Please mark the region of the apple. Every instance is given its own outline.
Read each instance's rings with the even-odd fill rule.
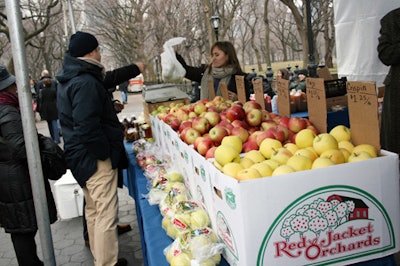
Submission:
[[[327,158],[328,158],[336,164],[341,164],[346,162],[345,157],[342,151],[338,149],[330,149],[325,151],[318,157]]]
[[[263,178],[264,177],[271,176],[273,171],[271,167],[268,164],[260,162],[258,163],[253,164],[250,168],[253,168],[257,170]]]
[[[175,266],[190,265],[191,263],[192,256],[190,253],[190,255],[185,252],[180,252],[182,253],[177,253],[176,255],[172,256],[172,258],[170,260],[170,264],[171,266]]]
[[[249,101],[248,101],[243,104],[243,108],[245,111],[246,112],[252,109],[255,109],[262,110],[262,109],[261,105],[256,102],[252,100],[251,100]]]
[[[222,167],[226,164],[232,162],[240,162],[240,155],[238,151],[233,147],[230,145],[222,145],[222,144],[216,148],[214,155],[215,159]]]
[[[356,146],[353,149],[352,153],[357,153],[361,151],[369,152],[368,153],[372,156],[370,157],[374,158],[378,156],[378,153],[376,149],[373,145],[369,144],[360,144]]]
[[[262,121],[260,127],[264,130],[262,131],[267,131],[269,128],[274,127],[277,125],[275,121],[271,119],[267,120],[264,120]]]
[[[181,173],[177,172],[169,172],[165,174],[165,178],[169,181],[172,182],[181,182],[183,181],[183,177]]]
[[[181,122],[184,121],[188,120],[189,116],[188,117],[188,112],[181,108],[182,109],[178,109],[175,113],[175,115]]]
[[[279,162],[276,161],[271,159],[268,159],[260,163],[264,163],[268,165],[268,167],[269,165],[271,169],[274,170],[279,166],[280,166]]]
[[[311,169],[313,163],[311,159],[305,156],[300,155],[296,155],[291,157],[287,160],[286,165],[287,165],[291,167],[296,171],[302,171]]]
[[[245,112],[243,108],[241,106],[237,105],[232,105],[234,106],[230,106],[227,110],[226,113],[227,120],[228,118],[231,122],[235,120],[243,120],[245,117]]]
[[[243,143],[247,141],[249,134],[249,133],[245,128],[241,127],[234,127],[231,131],[230,135],[233,136],[238,136],[241,140]]]
[[[316,135],[320,134],[319,133],[319,132],[314,125],[308,125],[307,128],[312,130],[315,134]],[[307,121],[309,121],[308,119]]]
[[[192,118],[199,116],[193,111],[191,111],[191,113],[190,111],[188,115],[189,119]]]
[[[345,161],[346,162],[347,162],[350,155],[351,155],[351,151],[350,153],[347,149],[343,148],[339,148],[339,149],[342,153],[344,155]]]
[[[334,149],[337,150],[338,150],[338,143],[336,139],[331,135],[328,133],[321,133],[315,137],[313,141],[313,147],[319,156],[320,155],[325,151]]]
[[[339,141],[338,144],[339,149],[343,149],[342,148],[347,150],[351,153],[353,151],[354,147],[353,143],[347,140],[341,140],[343,141]]]
[[[272,120],[271,117],[270,112],[267,112],[269,111],[263,109],[262,111],[261,109],[262,115],[262,121]]]
[[[182,132],[183,129],[188,127],[192,127],[192,121],[185,121],[181,122],[181,123],[178,130],[179,133]]]
[[[244,169],[242,165],[240,163],[236,162],[232,162],[225,164],[222,168],[222,173],[223,173],[229,176],[236,178],[238,172]]]
[[[210,123],[209,122],[206,118],[202,117],[194,117],[192,121],[192,128],[196,129],[201,135],[209,131],[210,127]]]
[[[272,137],[278,140],[282,143],[283,143],[287,140],[288,134],[289,131],[284,129],[284,127],[280,125],[278,125],[278,126],[270,128],[266,131],[272,133],[272,135],[275,137]]]
[[[315,169],[322,168],[335,165],[335,163],[333,161],[326,157],[322,158],[323,157],[319,157],[315,159],[312,165],[311,169]]]
[[[339,142],[343,140],[350,141],[351,139],[351,132],[349,128],[343,125],[337,125],[329,131],[329,135],[330,134],[336,138],[337,142]]]
[[[282,147],[278,149],[273,153],[272,153],[270,158],[274,160],[275,160],[282,165],[286,163],[290,157],[294,156],[293,155],[289,150],[283,147]]]
[[[210,225],[210,220],[208,214],[205,210],[201,208],[198,208],[190,212],[190,227],[192,230],[201,229],[202,229]],[[211,244],[211,240],[210,242],[209,238],[207,243]],[[208,239],[204,237],[205,241],[206,240]],[[193,239],[194,238],[190,239],[193,240]]]
[[[214,154],[217,147],[218,146],[214,146],[210,148],[209,148],[205,155],[205,158],[208,159],[214,158]]]
[[[238,172],[236,178],[237,180],[242,181],[247,180],[254,179],[262,177],[262,176],[257,169],[253,168],[246,168],[248,169],[244,169]]]
[[[291,117],[288,122],[288,129],[296,133],[307,127],[307,124],[306,119],[298,117]]]
[[[178,131],[181,121],[173,114],[168,114],[164,117],[163,121],[171,127],[174,131]]]
[[[204,113],[204,118],[206,118],[209,122],[210,126],[212,127],[216,125],[220,122],[221,118],[220,119],[220,114],[214,111],[208,111]]]
[[[295,154],[295,152],[299,149],[296,144],[289,142],[287,144],[286,142],[283,146],[283,147],[288,149],[294,156]]]
[[[267,138],[276,139],[274,134],[272,130],[270,130],[274,128],[272,128],[266,131],[263,131],[260,133],[256,135],[256,142],[258,146],[260,146],[262,141]]]
[[[240,163],[241,166],[245,169],[250,168],[254,163],[254,161],[249,158],[243,158],[245,157],[241,158],[239,163]]]
[[[264,161],[265,161],[265,157],[263,156],[259,150],[252,150],[248,152],[243,156],[243,158],[247,158],[251,159],[254,163],[258,163]]]
[[[196,114],[199,115],[206,111],[207,107],[205,106],[204,102],[203,102],[200,100],[198,101],[194,104],[194,109],[193,109]]]
[[[277,125],[278,124],[288,128],[289,123],[290,119],[289,117],[283,116],[281,117],[280,117],[277,119],[278,121]]]
[[[201,138],[197,145],[197,147],[195,148],[198,152],[200,154],[204,156],[205,156],[208,151],[211,147],[214,147],[214,143],[210,138],[206,137],[199,137]]]
[[[262,154],[266,159],[270,159],[272,154],[278,149],[283,147],[281,142],[275,139],[267,138],[260,143],[259,149]]]
[[[226,129],[228,133],[229,136],[230,134],[230,133],[233,128],[232,124],[226,120],[222,120],[215,126],[218,127],[222,127]]]
[[[366,151],[359,151],[355,152],[353,151],[350,155],[348,159],[348,161],[349,163],[354,162],[356,162],[371,159],[375,157],[372,157],[370,153]]]
[[[259,145],[255,142],[257,141],[248,140],[247,141],[243,143],[242,150],[242,152],[246,153],[252,150],[257,150],[259,149]]]
[[[235,120],[231,122],[231,125],[234,127],[241,127],[247,130],[249,129],[249,125],[243,120]]]
[[[291,167],[287,165],[282,165],[278,166],[275,170],[273,170],[272,176],[275,176],[287,174],[295,172],[295,170]]]
[[[314,137],[315,139],[316,135],[311,129],[307,129],[307,128],[298,132],[295,136],[295,143],[301,150],[301,148],[312,147],[313,145]]]
[[[309,158],[312,162],[316,159],[318,158],[318,154],[317,154],[313,151],[307,148],[301,148],[303,149],[299,149],[292,154],[295,156],[304,156]]]
[[[216,145],[219,145],[224,137],[229,135],[227,130],[223,127],[215,126],[209,130],[209,135],[212,140],[213,140]]]
[[[187,144],[189,145],[194,144],[195,139],[200,136],[201,136],[199,132],[196,129],[192,128],[189,128],[185,129],[181,132],[185,132],[183,141]]]
[[[245,119],[246,123],[250,126],[258,126],[261,124],[262,118],[262,114],[260,109],[251,109],[246,112]]]
[[[242,144],[243,146],[242,140],[237,136],[227,136],[223,138],[221,142],[221,145],[229,145],[233,147],[238,153],[241,153],[242,149]]]

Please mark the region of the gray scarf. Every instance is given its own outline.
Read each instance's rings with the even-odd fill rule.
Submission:
[[[94,59],[86,57],[78,57],[78,59],[85,61],[89,63],[97,66],[101,68],[101,73],[104,80],[106,74],[105,72],[105,68],[104,65],[100,64],[102,63]]]
[[[209,90],[208,86],[209,80],[213,80],[213,87],[214,85],[214,79],[219,79],[221,83],[222,82],[226,83],[228,85],[232,75],[234,74],[234,69],[230,66],[222,68],[216,68],[212,67],[211,72],[210,74],[207,68],[203,75],[201,82],[201,92],[200,99],[209,99]],[[219,85],[214,95],[221,95],[221,91]]]

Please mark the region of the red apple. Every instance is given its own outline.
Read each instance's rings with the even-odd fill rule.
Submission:
[[[194,117],[192,121],[192,128],[196,129],[201,135],[209,131],[210,127],[210,123],[209,122],[206,118],[202,117]]]
[[[249,127],[247,123],[243,120],[235,120],[231,122],[231,125],[234,127],[241,127],[246,129],[247,131],[249,128]]]
[[[233,136],[238,136],[242,141],[242,143],[246,141],[248,138],[249,134],[247,130],[245,128],[241,127],[233,127],[233,129],[231,131],[230,135]]]
[[[271,128],[266,131],[262,131],[259,135],[258,133],[256,137],[256,142],[258,146],[259,146],[264,139],[269,138],[275,139],[275,136],[273,132],[274,130],[275,132],[274,128]]]
[[[288,127],[289,122],[290,118],[285,116],[283,116],[279,118],[279,123],[277,123],[286,127]]]
[[[228,133],[228,136],[233,128],[233,125],[229,122],[226,120],[221,120],[216,126],[218,127],[222,127],[226,129]]]
[[[288,122],[288,126],[287,126],[289,130],[293,131],[295,133],[299,132],[301,130],[306,128],[307,126],[307,124],[306,119],[298,117],[291,117]]]
[[[207,159],[214,158],[214,154],[217,147],[218,146],[211,146],[213,147],[209,148],[205,155],[206,160]]]
[[[271,119],[263,121],[262,120],[261,127],[261,128],[265,131],[272,127],[275,127],[276,125],[275,121]]]
[[[228,131],[223,127],[221,126],[214,126],[214,127],[210,129],[209,134],[210,137],[216,145],[219,145],[224,137],[229,135]]]
[[[196,129],[192,128],[189,128],[185,129],[181,132],[185,132],[183,141],[187,144],[189,145],[194,144],[195,141],[197,137],[201,136],[199,132]]]
[[[245,142],[244,141],[242,148],[242,152],[248,152],[252,150],[259,150],[259,147],[255,141],[249,140]]]
[[[195,148],[199,154],[205,156],[208,151],[211,147],[214,147],[214,143],[210,138],[206,138],[204,137],[200,139],[201,140],[197,142],[197,147]]]
[[[192,122],[190,121],[185,121],[181,122],[181,123],[179,127],[179,130],[177,131],[182,132],[183,129],[188,127],[192,127]]]
[[[243,108],[245,111],[246,112],[252,109],[256,109],[260,110],[262,109],[261,105],[256,102],[252,100],[251,100],[249,101],[248,101],[243,104]]]
[[[234,106],[229,107],[226,112],[226,118],[230,120],[231,122],[235,120],[243,120],[245,117],[245,113],[244,109],[240,106],[236,105],[232,105]]]
[[[284,131],[281,130],[277,127],[273,127],[267,130],[267,132],[268,132],[274,136],[273,138],[278,140],[282,143],[284,143],[286,141],[286,137]]]
[[[289,137],[289,132],[290,130],[286,127],[281,125],[277,125],[276,127],[276,131],[278,132],[282,132],[284,136],[284,138],[283,142],[287,140]]]
[[[210,126],[212,127],[219,123],[221,119],[219,113],[215,111],[208,111],[204,113],[204,118],[206,118],[209,122]]]
[[[272,120],[271,119],[270,112],[269,112],[266,110],[261,110],[262,112],[262,121]]]
[[[164,120],[163,121],[171,127],[174,131],[178,131],[181,121],[173,114],[167,114],[164,118]]]
[[[262,114],[260,109],[251,109],[247,111],[246,114],[245,120],[248,125],[251,126],[258,126],[261,124],[262,118]]]

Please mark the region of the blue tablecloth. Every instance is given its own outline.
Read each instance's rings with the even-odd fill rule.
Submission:
[[[162,216],[157,205],[150,205],[145,196],[148,193],[147,182],[142,170],[137,164],[135,159],[135,155],[132,149],[132,143],[125,143],[125,147],[129,162],[128,169],[124,171],[124,184],[128,189],[130,195],[135,200],[135,204],[138,224],[142,245],[142,249],[144,264],[146,266],[167,266],[169,265],[163,253],[164,249],[174,241],[171,238],[167,236],[161,225]],[[387,257],[355,264],[357,266],[396,266],[393,254]],[[230,266],[223,258],[219,266]]]
[[[348,108],[345,108],[345,109],[337,111],[328,111],[327,114],[327,132],[328,132],[334,127],[337,125],[344,125],[350,128],[350,124],[348,112]],[[308,118],[308,112],[299,112],[295,113],[292,113],[291,116],[299,117]]]

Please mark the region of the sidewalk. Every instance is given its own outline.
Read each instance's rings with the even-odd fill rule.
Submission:
[[[78,217],[72,219],[64,220],[60,220],[51,225],[52,236],[56,261],[57,266],[76,266],[80,265],[93,266],[93,258],[89,249],[85,246],[82,234],[82,217]],[[143,265],[142,249],[138,227],[134,200],[129,195],[127,188],[118,189],[119,203],[119,219],[120,223],[129,223],[133,230],[119,236],[119,257],[127,258],[129,266],[139,266]],[[15,255],[10,236],[4,232],[3,228],[0,228],[0,265],[18,265]],[[123,111],[118,115],[121,119],[125,114],[129,118],[132,114],[139,116],[142,111],[141,94],[129,94],[128,103]],[[47,125],[45,121],[36,122],[36,127],[40,133],[49,136]],[[39,232],[36,236],[36,241],[38,245],[38,256],[42,258],[42,254],[39,235]],[[120,93],[115,91],[115,98],[120,100]]]

